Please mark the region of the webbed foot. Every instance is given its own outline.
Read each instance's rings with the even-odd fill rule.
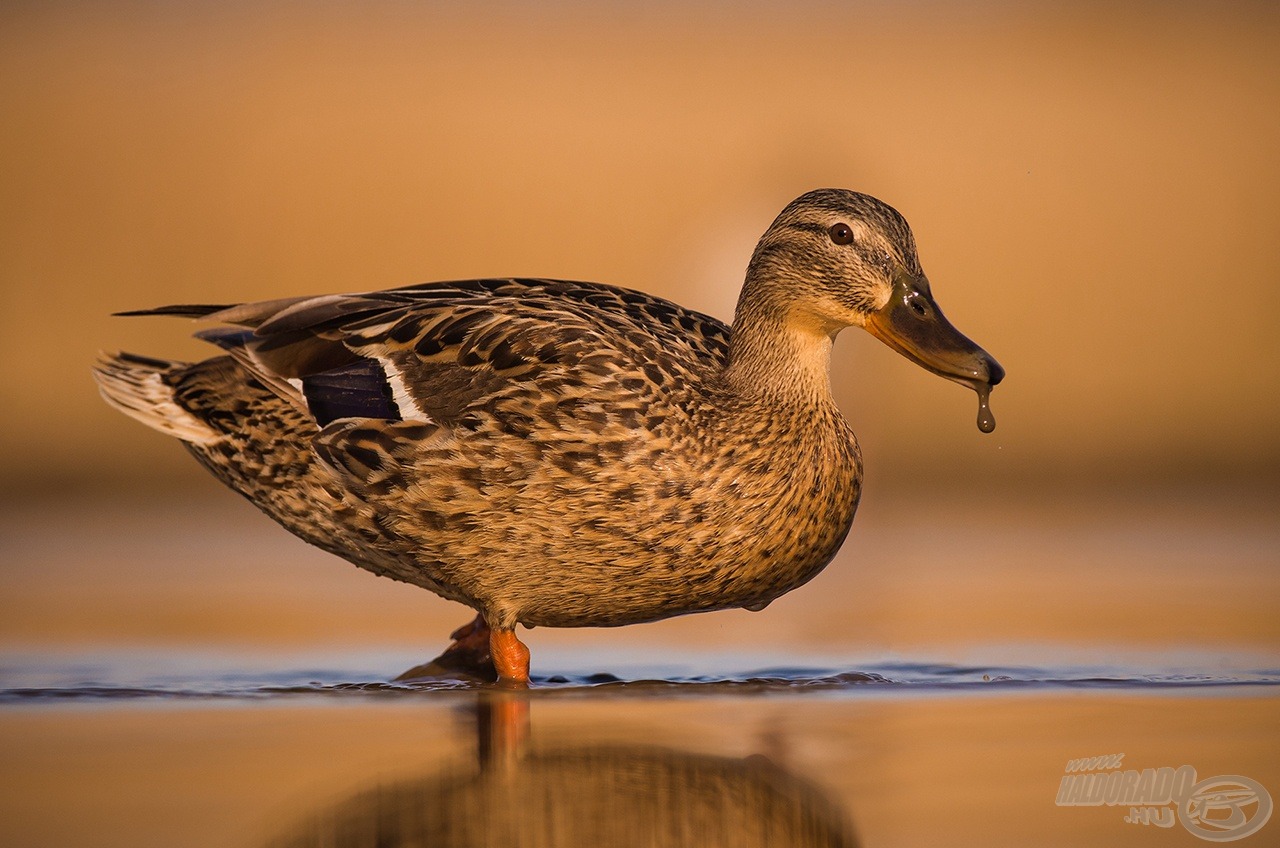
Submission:
[[[452,644],[437,657],[427,663],[413,667],[395,678],[397,682],[417,679],[466,676],[489,682],[498,678],[499,674],[491,654],[491,638],[492,632],[483,616],[478,614],[474,620],[451,633]]]

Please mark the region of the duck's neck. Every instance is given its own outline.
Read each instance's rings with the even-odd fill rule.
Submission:
[[[832,403],[829,369],[834,328],[827,327],[815,316],[804,312],[792,299],[785,297],[785,288],[749,276],[738,304],[732,328],[727,364],[723,376],[725,382],[736,394],[747,397],[767,397],[785,402]]]

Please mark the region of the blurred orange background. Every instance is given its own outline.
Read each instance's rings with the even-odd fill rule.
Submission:
[[[1070,497],[1079,517],[1017,525],[1038,528],[995,560],[969,546],[970,566],[987,577],[956,596],[991,601],[985,639],[1057,632],[1028,600],[1027,580],[1050,580],[1034,595],[1132,625],[1135,615],[1098,613],[1080,574],[1115,574],[1117,558],[1158,579],[1169,558],[1140,544],[1020,574],[1018,556],[1051,550],[1102,516],[1124,527],[1123,510],[1168,487],[1211,502],[1214,511],[1193,513],[1225,539],[1246,522],[1248,581],[1205,627],[1244,622],[1244,642],[1272,646],[1280,635],[1267,612],[1279,598],[1270,530],[1280,479],[1280,63],[1280,10],[1271,3],[816,3],[486,3],[6,3],[0,10],[0,397],[0,475],[10,536],[3,576],[14,587],[7,616],[39,629],[58,616],[73,629],[113,606],[157,589],[157,577],[98,568],[90,581],[49,570],[86,552],[54,552],[39,539],[75,531],[90,540],[148,527],[143,498],[158,494],[199,514],[215,486],[178,446],[105,407],[87,373],[99,348],[190,358],[208,354],[183,321],[109,318],[109,312],[176,302],[229,302],[489,275],[541,275],[603,281],[659,293],[728,320],[753,243],[787,201],[818,185],[860,189],[892,203],[912,222],[934,292],[954,323],[1003,362],[1010,375],[992,396],[999,427],[990,437],[977,432],[973,394],[924,372],[854,329],[839,338],[832,370],[838,396],[867,456],[867,503],[851,541],[865,544],[863,590],[939,585],[931,575],[983,525],[975,510],[1016,526],[1005,506],[1029,494],[1047,508]],[[900,510],[879,526],[933,530],[920,572],[894,558],[894,540],[874,537],[875,510],[896,495]],[[957,604],[941,596],[934,619],[908,598],[879,611],[893,634],[933,627],[944,644]],[[1172,577],[1143,615],[1205,597],[1203,584]],[[1178,574],[1194,574],[1220,559],[1212,546]],[[1179,511],[1161,513],[1153,533],[1184,526]],[[259,527],[248,508],[226,519],[228,528]],[[280,550],[280,559],[322,557],[297,543]],[[389,595],[369,604],[368,622],[384,621]],[[140,637],[194,627],[190,616]],[[57,593],[85,584],[79,607]],[[1025,587],[994,602],[988,589]],[[769,613],[737,628],[767,627]]]
[[[913,475],[1124,478],[1152,475],[1275,478],[1280,460],[1280,238],[1280,13],[1272,4],[942,4],[839,3],[658,5],[333,3],[7,4],[0,14],[0,200],[5,490],[84,483],[136,487],[155,475],[190,478],[186,457],[98,402],[86,367],[99,347],[190,357],[207,353],[178,322],[109,319],[108,312],[172,302],[238,301],[487,275],[545,275],[604,281],[659,293],[728,319],[753,242],[787,201],[813,186],[841,186],[874,193],[911,220],[936,294],[954,322],[1003,361],[1011,376],[993,397],[1000,429],[988,439],[975,432],[973,396],[918,369],[853,330],[841,338],[833,371],[844,409],[861,434],[870,467]]]

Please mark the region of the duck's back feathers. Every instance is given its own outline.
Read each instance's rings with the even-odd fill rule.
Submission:
[[[436,283],[379,292],[286,299],[228,306],[177,305],[121,314],[186,315],[237,326],[208,329],[196,335],[223,348],[272,390],[309,411],[320,428],[342,418],[428,421],[457,425],[475,406],[500,405],[505,395],[533,388],[551,402],[580,398],[592,382],[623,381],[629,389],[656,389],[721,366],[727,351],[728,329],[722,322],[657,297],[605,285],[546,280],[512,279]]]

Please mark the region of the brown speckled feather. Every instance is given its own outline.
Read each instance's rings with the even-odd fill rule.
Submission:
[[[190,448],[212,472],[301,537],[383,575],[415,583],[488,612],[496,621],[555,626],[626,624],[684,612],[738,606],[759,607],[813,575],[832,556],[852,517],[858,494],[856,444],[833,408],[791,411],[744,408],[727,421],[718,379],[727,357],[729,330],[723,323],[648,294],[595,284],[540,280],[484,280],[426,285],[372,294],[278,301],[211,311],[208,320],[231,320],[256,332],[213,338],[238,353],[170,373],[178,402],[225,435],[223,440]],[[359,362],[372,363],[364,387],[388,402],[377,417],[328,418],[304,411],[320,405],[312,379]],[[793,460],[760,450],[791,429],[805,435]]]

